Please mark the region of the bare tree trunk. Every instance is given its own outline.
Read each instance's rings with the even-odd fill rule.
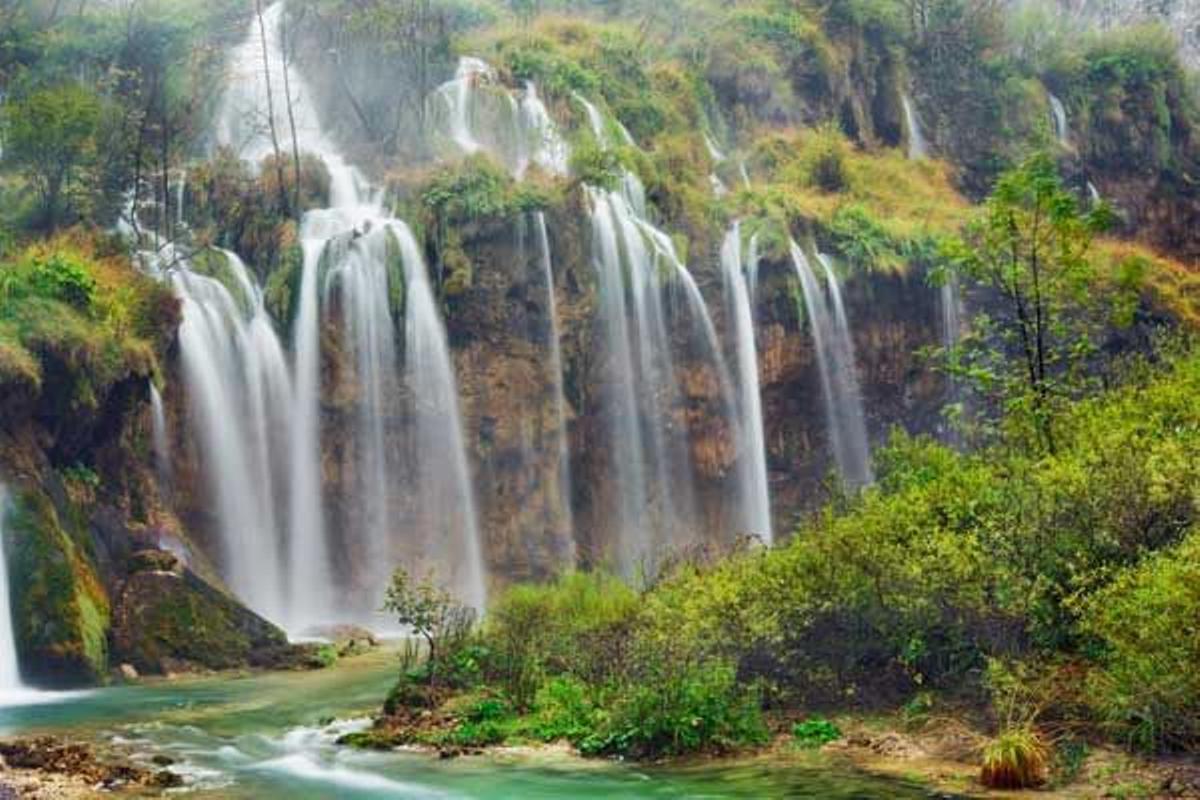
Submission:
[[[281,18],[281,49],[283,58],[282,69],[284,84],[286,105],[292,142],[293,172],[294,183],[293,190],[293,210],[296,215],[300,215],[301,169],[300,154],[291,92],[288,65],[288,55],[291,50],[288,46],[288,41],[286,33],[286,11]]]
[[[162,217],[161,230],[167,241],[173,240],[169,174],[170,130],[167,93],[164,88],[161,93],[161,135],[160,160],[162,202],[160,206]]]
[[[269,129],[273,148],[279,195],[282,210],[287,212],[288,200],[284,177],[283,163],[276,129],[271,82],[267,35],[262,13],[262,0],[255,0],[256,13],[259,24],[265,82],[267,93],[268,117]]]

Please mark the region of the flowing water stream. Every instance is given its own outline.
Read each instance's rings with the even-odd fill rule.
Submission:
[[[830,762],[797,756],[679,767],[638,767],[603,761],[584,761],[557,751],[511,751],[447,761],[419,752],[362,752],[335,745],[337,737],[370,724],[366,718],[396,677],[395,653],[382,651],[340,662],[336,668],[312,673],[277,673],[238,678],[227,676],[102,689],[57,705],[0,707],[0,735],[67,734],[91,741],[150,767],[154,756],[167,756],[175,762],[170,768],[185,777],[188,797],[233,800],[364,800],[446,798],[488,800],[503,798],[761,798],[765,797],[899,799],[931,797],[916,785],[866,776]]]

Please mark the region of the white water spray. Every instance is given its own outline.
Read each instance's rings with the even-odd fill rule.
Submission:
[[[917,160],[928,158],[928,145],[922,131],[921,123],[913,102],[907,93],[901,95],[901,101],[905,119],[907,142],[907,154],[910,159]]]
[[[757,254],[755,246],[751,248],[752,265],[743,265],[740,224],[735,224],[727,234],[721,250],[721,261],[726,301],[737,358],[738,413],[741,435],[739,466],[743,495],[743,532],[758,536],[769,546],[773,541],[763,419],[755,335],[753,282],[749,276],[757,272]]]
[[[834,456],[843,480],[853,489],[871,484],[873,477],[863,407],[857,376],[857,367],[850,327],[837,279],[827,258],[818,254],[817,259],[822,268],[824,281],[818,279],[807,256],[796,243],[791,242],[790,253],[801,285],[809,326],[817,356],[828,430]]]
[[[5,520],[8,510],[7,488],[0,484],[0,697],[5,693],[24,688],[21,679],[14,630],[15,625],[10,604],[10,589],[7,564],[5,556]]]

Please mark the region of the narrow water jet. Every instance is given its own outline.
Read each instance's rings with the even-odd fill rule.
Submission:
[[[900,96],[905,119],[905,126],[907,142],[907,157],[914,160],[920,160],[928,158],[928,145],[922,131],[921,123],[913,102],[908,94],[904,93]]]
[[[151,410],[151,423],[152,445],[155,461],[155,467],[160,481],[166,482],[170,475],[171,458],[164,404],[162,396],[156,385],[151,380],[148,386]]]
[[[791,257],[800,282],[810,330],[816,352],[827,424],[833,454],[843,481],[852,488],[861,488],[873,482],[870,454],[851,331],[837,279],[827,258],[818,254],[817,259],[822,269],[824,279],[819,281],[804,251],[793,241],[790,246]]]
[[[416,520],[431,546],[444,548],[436,562],[458,589],[461,600],[482,611],[487,599],[486,575],[480,541],[473,485],[466,454],[456,381],[448,344],[420,248],[407,226],[394,222],[389,226],[398,244],[405,277],[406,294],[404,375],[411,397],[411,410],[415,437],[410,454],[411,471],[408,476],[420,506]]]
[[[743,264],[740,223],[735,223],[725,237],[720,256],[726,302],[736,354],[738,398],[737,406],[741,439],[739,450],[739,477],[743,497],[742,532],[758,536],[767,546],[773,542],[766,456],[754,314],[754,297],[749,274],[757,271],[757,254],[755,246],[750,249],[754,268]]]
[[[1071,149],[1071,141],[1066,108],[1059,98],[1052,94],[1047,95],[1051,111],[1051,119],[1057,142],[1065,149]]]
[[[7,563],[5,556],[6,518],[8,510],[8,497],[6,487],[0,483],[0,697],[9,692],[23,689],[14,632],[15,625],[10,602],[10,588]]]
[[[576,565],[577,555],[575,549],[570,458],[570,445],[568,436],[563,364],[561,349],[561,335],[549,234],[544,212],[537,212],[534,216],[538,239],[539,257],[547,293],[547,306],[550,323],[548,342],[550,353],[549,371],[554,389],[554,405],[556,420],[556,427],[558,499],[567,535],[568,550],[564,560],[571,566]]]

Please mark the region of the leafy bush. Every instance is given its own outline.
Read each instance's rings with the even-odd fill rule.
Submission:
[[[1182,544],[1160,552],[1124,572],[1087,602],[1082,625],[1102,646],[1101,667],[1090,679],[1088,694],[1100,719],[1115,735],[1141,750],[1200,748],[1200,639],[1195,628],[1200,617],[1200,529],[1195,529]]]
[[[512,587],[497,599],[489,613],[483,634],[483,642],[489,653],[485,670],[487,678],[498,682],[519,708],[528,708],[545,678],[552,675],[570,676],[593,684],[608,681],[623,668],[638,602],[636,594],[617,578],[601,573],[572,573],[544,586],[523,585]]]
[[[34,260],[29,278],[31,289],[41,296],[60,301],[82,312],[91,312],[96,294],[96,282],[82,264],[61,253],[51,253],[47,258]]]
[[[714,662],[682,666],[667,662],[652,669],[640,679],[624,686],[612,704],[611,716],[594,735],[583,742],[583,750],[595,753],[616,753],[641,757],[679,754],[714,748],[723,749],[766,742],[767,733],[756,692],[738,683],[733,667]]]
[[[453,665],[462,651],[467,645],[476,619],[474,610],[461,604],[447,591],[439,587],[431,575],[420,581],[414,581],[402,567],[394,571],[386,593],[383,610],[392,613],[400,625],[410,630],[424,642],[426,658],[419,667],[410,671],[410,678],[427,681],[432,686],[436,686],[439,680],[453,674],[448,665]],[[414,667],[418,656],[409,650],[405,655],[406,662]]]
[[[566,676],[560,676],[549,680],[539,688],[534,704],[536,710],[530,725],[530,734],[540,740],[549,742],[564,739],[574,742],[581,742],[587,739],[597,727],[598,719],[597,708],[590,698],[590,689],[582,681]]]
[[[839,740],[842,736],[840,729],[832,722],[822,717],[813,717],[794,724],[792,734],[798,745],[808,748],[819,748],[826,744]]]

